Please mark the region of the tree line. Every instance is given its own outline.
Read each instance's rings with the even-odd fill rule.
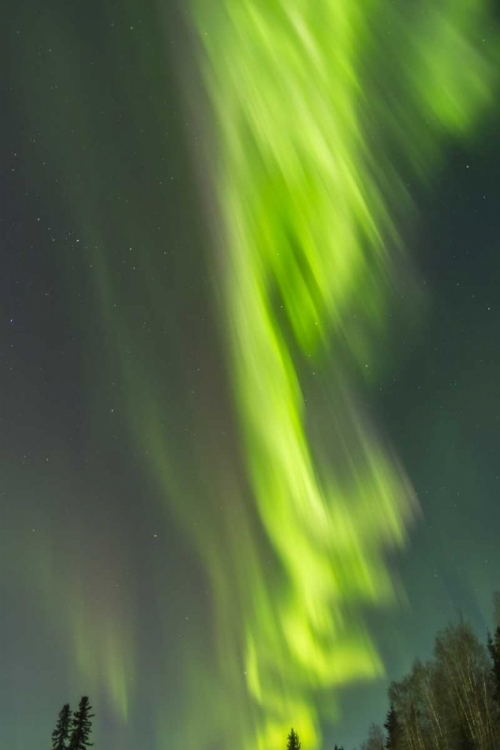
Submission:
[[[485,643],[481,642],[469,624],[462,618],[451,624],[436,636],[432,658],[427,663],[417,659],[408,674],[398,681],[392,681],[388,691],[389,708],[383,725],[373,724],[360,750],[500,750],[500,595],[497,595],[498,623],[493,635],[489,634]],[[93,745],[90,741],[93,714],[88,696],[83,696],[76,711],[72,712],[69,704],[65,704],[59,713],[56,727],[52,734],[52,750],[86,750]],[[287,739],[286,750],[301,750],[301,743],[298,735],[292,727]],[[345,750],[336,744],[332,750]]]
[[[388,692],[389,709],[382,725],[373,724],[360,750],[500,750],[500,617],[493,635],[488,634],[486,642],[481,642],[470,625],[461,618],[438,634],[435,641],[432,659],[426,662],[417,659],[408,674],[398,681],[391,682]],[[300,750],[302,744],[293,728],[287,739],[286,750]],[[496,595],[497,612],[500,616],[500,597]],[[344,750],[335,744],[334,750]]]

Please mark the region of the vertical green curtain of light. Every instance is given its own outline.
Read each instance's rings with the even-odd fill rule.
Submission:
[[[254,580],[255,597],[235,627],[245,632],[247,685],[251,700],[262,708],[255,732],[244,747],[279,748],[292,719],[309,748],[319,740],[315,692],[360,677],[371,678],[381,673],[381,663],[362,625],[361,607],[389,601],[392,588],[384,558],[389,547],[403,544],[414,507],[411,490],[402,470],[366,422],[344,374],[348,360],[362,372],[370,366],[370,340],[384,329],[393,284],[397,284],[395,256],[404,252],[394,217],[413,206],[399,169],[411,167],[418,178],[427,181],[439,167],[446,137],[469,135],[481,113],[492,103],[495,65],[489,57],[497,41],[489,33],[487,4],[476,0],[395,3],[385,0],[193,0],[193,18],[207,55],[201,63],[216,122],[217,146],[212,168],[227,256],[223,292],[227,339],[249,477],[262,526],[286,573],[286,596],[275,600],[262,580]],[[303,384],[304,372],[323,374],[331,367],[328,399],[343,417],[333,429],[337,461],[319,461],[308,437],[308,411]]]

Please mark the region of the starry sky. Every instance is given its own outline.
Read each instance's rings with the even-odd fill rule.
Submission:
[[[384,718],[388,680],[402,676],[416,656],[429,657],[435,633],[461,611],[483,637],[493,618],[492,593],[499,588],[500,391],[499,296],[500,108],[487,106],[467,139],[450,132],[425,168],[413,157],[404,161],[405,139],[384,160],[384,127],[367,143],[388,175],[392,164],[408,197],[396,206],[392,187],[382,190],[405,250],[381,328],[370,334],[370,377],[356,374],[357,352],[335,351],[342,360],[342,382],[332,376],[337,360],[331,355],[315,371],[299,373],[314,417],[328,402],[336,415],[331,462],[341,461],[340,431],[359,458],[355,435],[368,414],[371,432],[397,462],[397,481],[411,485],[412,520],[397,506],[406,530],[402,544],[383,550],[384,569],[394,581],[394,600],[358,604],[345,581],[342,601],[346,649],[362,642],[360,674],[334,679],[328,674],[283,670],[275,623],[302,616],[299,573],[293,572],[260,495],[270,484],[269,468],[256,447],[263,420],[246,432],[240,423],[259,410],[253,381],[238,367],[257,340],[236,337],[252,327],[237,305],[244,292],[235,275],[220,283],[229,266],[246,277],[246,255],[228,251],[221,236],[218,180],[247,189],[228,156],[213,159],[226,98],[214,99],[226,62],[215,61],[208,85],[194,29],[215,39],[217,27],[208,29],[206,7],[191,16],[174,0],[157,3],[8,0],[0,15],[2,139],[0,185],[0,472],[1,700],[0,745],[18,750],[49,739],[59,707],[89,693],[96,712],[95,747],[224,750],[241,740],[242,750],[253,747],[252,737],[272,737],[265,705],[255,709],[255,686],[247,670],[266,671],[252,650],[269,648],[272,680],[262,688],[264,701],[287,695],[272,711],[291,726],[301,722],[312,746],[320,725],[325,749],[336,741],[350,748],[362,740],[371,721]],[[375,115],[382,120],[391,82],[379,90],[369,82]],[[293,328],[305,317],[287,298],[286,284],[281,294]],[[385,578],[372,547],[367,558],[382,589]],[[357,575],[349,560],[337,562],[338,575]],[[373,185],[384,182],[373,166]],[[363,314],[364,297],[352,315]],[[283,208],[269,198],[272,212]]]

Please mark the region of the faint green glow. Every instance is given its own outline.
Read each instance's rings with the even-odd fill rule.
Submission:
[[[404,544],[406,527],[413,511],[412,494],[402,471],[371,430],[353,394],[345,371],[369,369],[373,338],[384,325],[396,277],[395,257],[402,252],[394,217],[412,204],[400,170],[411,168],[424,180],[437,168],[444,134],[467,135],[479,114],[492,100],[492,74],[483,53],[491,41],[485,38],[486,4],[475,0],[408,3],[360,0],[193,0],[193,15],[208,56],[203,70],[217,123],[213,168],[227,252],[222,308],[227,324],[230,357],[250,479],[261,522],[285,573],[283,587],[286,594],[273,600],[262,578],[250,576],[248,595],[254,599],[234,627],[245,629],[247,690],[262,711],[254,733],[241,747],[279,748],[292,722],[309,748],[319,737],[315,693],[357,678],[374,678],[382,672],[380,661],[362,626],[361,607],[389,601],[393,592],[384,557],[389,547]],[[330,416],[330,443],[317,457],[308,433],[317,389],[310,383],[315,376],[322,385],[323,407]],[[230,582],[221,576],[216,583],[223,588]]]
[[[94,559],[85,561],[86,565],[82,564],[81,557],[65,547],[59,539],[51,539],[42,527],[37,529],[27,554],[25,562],[31,573],[36,570],[39,591],[48,620],[57,612],[57,618],[54,623],[54,636],[66,649],[71,656],[72,682],[78,673],[79,683],[111,708],[117,720],[126,724],[129,717],[131,687],[136,676],[134,651],[130,625],[131,617],[130,599],[127,592],[123,592],[114,583],[118,577],[119,567],[112,546],[108,543],[107,575],[103,575]],[[72,539],[83,533],[80,525],[75,522],[67,522],[68,536]],[[61,569],[60,559],[65,559],[65,566]],[[94,552],[99,548],[94,539]]]
[[[104,674],[106,690],[112,706],[120,720],[126,723],[128,718],[130,682],[132,671],[132,650],[126,651],[127,642],[125,629],[120,624],[112,611],[105,612],[106,608],[102,603],[97,618],[88,612],[88,607],[78,606],[78,600],[72,603],[71,619],[74,644],[75,661],[83,680],[98,690]]]

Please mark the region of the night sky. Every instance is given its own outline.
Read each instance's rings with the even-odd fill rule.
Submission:
[[[273,591],[292,599],[272,526],[257,500],[259,482],[247,476],[262,457],[240,423],[252,403],[243,367],[234,375],[239,349],[227,345],[233,308],[227,309],[221,279],[228,265],[214,186],[223,170],[213,157],[220,117],[211,113],[209,86],[204,85],[194,28],[196,24],[175,0],[158,3],[6,0],[1,11],[0,272],[0,577],[1,595],[0,746],[16,750],[47,743],[61,705],[88,693],[95,710],[95,748],[222,750],[237,746],[240,727],[245,750],[265,719],[266,705],[251,714],[247,679],[248,633],[268,634],[272,653]],[[346,632],[369,633],[387,675],[311,691],[327,749],[336,741],[350,749],[364,738],[370,722],[384,720],[388,681],[402,676],[416,657],[429,658],[435,634],[461,612],[483,638],[493,619],[492,593],[500,587],[500,461],[500,253],[500,107],[487,106],[466,139],[448,133],[421,180],[403,159],[404,141],[385,157],[407,188],[411,208],[391,204],[392,189],[382,189],[406,252],[391,290],[383,329],[368,334],[372,377],[359,377],[352,357],[341,346],[342,380],[335,380],[336,357],[327,357],[321,372],[301,373],[313,415],[321,413],[321,398],[331,399],[335,421],[332,442],[344,431],[352,448],[357,432],[348,422],[355,403],[365,416],[419,500],[410,521],[401,510],[408,536],[400,548],[383,550],[384,564],[396,583],[393,602],[346,603]],[[368,147],[389,151],[382,126]],[[252,606],[259,613],[267,611],[252,629]],[[332,449],[333,465],[344,454]],[[292,713],[287,726],[301,725]]]

